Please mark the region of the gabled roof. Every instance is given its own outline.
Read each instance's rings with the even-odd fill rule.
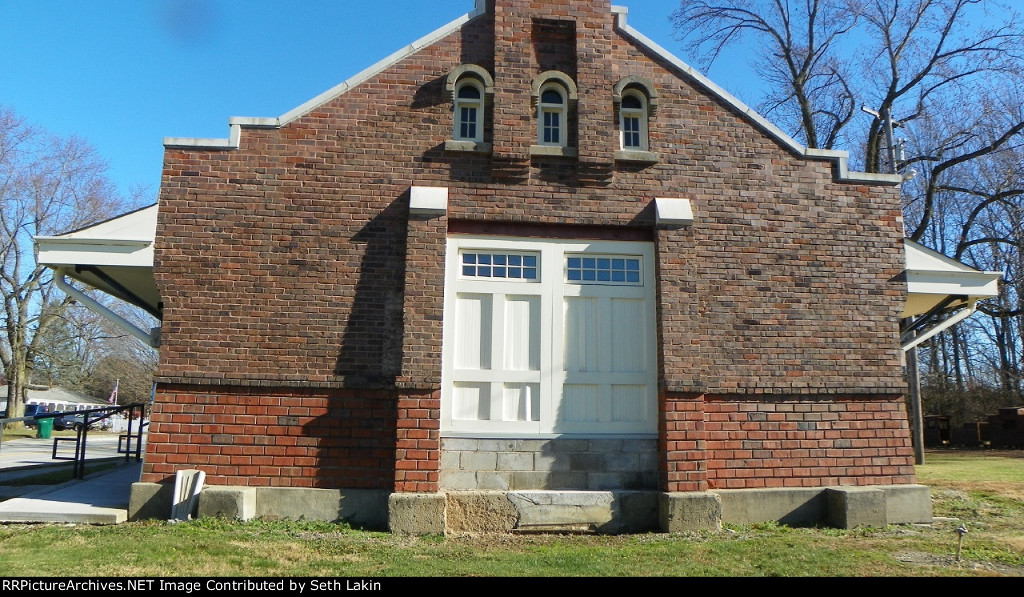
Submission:
[[[796,141],[772,123],[686,63],[627,24],[628,8],[613,5],[611,11],[616,17],[616,28],[634,42],[664,60],[703,88],[710,94],[729,106],[793,153],[807,159],[831,161],[835,164],[837,181],[879,184],[898,184],[904,181],[903,175],[856,172],[848,169],[849,154],[845,151],[807,148]],[[486,0],[477,0],[473,11],[441,27],[350,78],[279,117],[233,117],[229,119],[229,137],[225,139],[170,137],[164,139],[165,147],[191,147],[213,149],[237,149],[240,145],[242,127],[263,128],[277,128],[290,123],[383,71],[392,65],[449,35],[485,12]]]
[[[158,207],[153,205],[99,224],[58,236],[37,238],[39,262],[57,270],[59,280],[66,275],[147,310],[159,318],[161,309],[160,298],[152,276],[153,253]],[[903,314],[905,318],[946,313],[959,307],[973,308],[975,301],[998,295],[999,272],[979,272],[909,240],[906,244],[906,270],[907,296]],[[900,175],[852,172],[848,170],[848,152],[803,147],[773,124],[688,65],[628,25],[626,8],[613,6],[617,30],[635,44],[659,58],[739,114],[794,154],[810,160],[826,160],[834,163],[837,180],[879,184],[898,184],[903,179]],[[164,138],[164,145],[216,149],[234,149],[239,147],[243,127],[274,128],[286,125],[371,78],[396,63],[447,36],[484,13],[487,0],[477,0],[474,10],[427,35],[345,81],[277,118],[231,118],[229,139]],[[958,320],[970,314],[958,314]]]

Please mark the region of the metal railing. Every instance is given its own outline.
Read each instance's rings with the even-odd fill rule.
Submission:
[[[63,412],[43,413],[33,416],[4,419],[0,419],[0,446],[2,446],[3,426],[8,423],[19,422],[38,422],[44,419],[56,419],[60,417],[82,417],[81,423],[73,424],[76,431],[76,437],[53,437],[52,459],[74,460],[73,471],[75,479],[83,479],[85,475],[86,449],[89,430],[114,415],[124,413],[127,419],[127,431],[119,434],[118,453],[122,452],[122,442],[126,442],[124,451],[126,462],[130,461],[133,451],[137,462],[142,460],[143,429],[149,424],[145,420],[145,405],[139,402],[133,404]],[[57,457],[57,450],[59,441],[75,441],[75,457]]]

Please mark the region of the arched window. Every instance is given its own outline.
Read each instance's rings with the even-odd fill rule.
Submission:
[[[613,88],[613,101],[617,110],[620,141],[620,147],[615,153],[615,159],[643,163],[656,163],[660,160],[659,155],[650,149],[650,135],[652,123],[658,110],[659,100],[657,91],[652,81],[639,76],[632,75],[622,78]]]
[[[572,145],[576,144],[574,122],[578,94],[576,85],[572,78],[560,71],[550,70],[542,73],[535,78],[531,85],[531,105],[535,108],[536,122],[536,144],[530,146],[530,155],[573,157],[577,156],[577,150]]]
[[[454,110],[454,124],[453,139],[458,140],[479,142],[483,140],[484,96],[483,85],[473,77],[464,77],[456,84],[453,104]]]
[[[548,83],[541,88],[538,106],[538,144],[548,146],[556,146],[565,147],[567,143],[566,121],[567,117],[567,95],[565,89],[557,83]]]
[[[620,119],[620,139],[621,149],[645,151],[648,149],[648,137],[647,130],[648,116],[646,95],[637,90],[631,89],[624,92],[622,96],[619,113]]]
[[[487,115],[493,100],[493,79],[487,70],[475,64],[463,64],[454,68],[448,75],[445,82],[445,97],[452,102],[452,138],[445,141],[445,149],[451,151],[490,152],[490,145],[486,140],[490,133],[488,131]]]

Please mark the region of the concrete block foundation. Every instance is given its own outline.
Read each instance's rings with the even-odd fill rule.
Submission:
[[[717,530],[721,529],[722,513],[721,497],[710,492],[690,492],[686,493],[661,493],[660,510],[661,531],[672,533],[706,530]]]
[[[933,514],[929,490],[927,486],[907,484],[903,485],[878,486],[886,495],[885,499],[886,507],[886,518],[887,524],[930,524],[933,518]]]
[[[132,484],[129,499],[128,520],[132,521],[154,519],[170,519],[173,497],[173,486],[169,484],[136,482]]]
[[[255,517],[266,519],[309,520],[332,522],[343,521],[355,527],[371,529],[387,529],[389,492],[381,490],[349,489],[324,489],[269,487],[261,487],[256,489]]]
[[[444,534],[446,530],[446,497],[442,494],[429,494],[395,493],[390,496],[388,503],[389,529],[393,533],[413,535]]]
[[[208,487],[201,492],[197,512],[197,517],[216,517],[243,520],[248,520],[256,516],[256,487]]]
[[[861,526],[881,527],[887,525],[886,511],[885,492],[879,489],[870,487],[834,487],[825,489],[825,494],[828,506],[827,517],[827,523],[832,526],[843,529],[851,529]]]
[[[745,490],[720,490],[704,492],[667,493],[652,491],[457,491],[442,493],[390,493],[374,490],[338,490],[293,488],[205,487],[199,497],[198,515],[241,519],[257,518],[346,522],[358,527],[411,535],[440,534],[532,532],[571,532],[613,534],[648,532],[673,533],[720,529],[723,524],[750,524],[773,521],[792,526],[826,524],[845,529],[892,524],[930,524],[932,516],[929,488],[919,485],[886,486]],[[134,483],[131,491],[129,520],[170,517],[172,487],[163,484]]]
[[[753,524],[771,520],[790,526],[802,526],[815,524],[825,519],[827,511],[827,505],[822,488],[778,488],[758,490],[717,490],[712,492],[720,497],[722,507],[721,514],[723,523],[734,524]]]
[[[381,490],[346,490],[322,489],[220,486],[205,486],[199,494],[197,517],[218,517],[241,520],[260,518],[271,520],[311,520],[331,522],[344,522],[359,528],[382,530],[387,529],[389,492]],[[128,520],[159,519],[170,519],[174,486],[167,484],[138,482],[132,485],[129,503]]]

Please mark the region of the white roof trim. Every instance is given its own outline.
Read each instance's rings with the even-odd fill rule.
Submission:
[[[810,149],[800,144],[772,123],[696,70],[627,24],[628,8],[620,6],[612,6],[612,12],[617,15],[617,28],[623,33],[661,57],[693,79],[710,92],[742,114],[786,147],[807,159],[829,160],[836,164],[838,172],[837,179],[846,182],[898,184],[904,181],[901,174],[879,174],[850,171],[848,167],[849,154],[845,151]]]
[[[286,125],[383,71],[390,66],[432,44],[455,31],[471,20],[484,13],[486,0],[476,0],[474,10],[439,28],[360,72],[355,75],[277,118],[259,117],[233,117],[229,119],[230,135],[228,139],[169,137],[164,139],[164,147],[186,147],[220,149],[238,149],[240,142],[241,126],[272,128]]]
[[[43,265],[81,265],[143,267],[153,267],[153,248],[156,232],[158,206],[155,204],[78,230],[55,236],[39,236],[34,239],[38,249],[37,262]]]
[[[158,318],[161,310],[160,296],[153,277],[154,246],[157,224],[158,205],[154,204],[91,226],[56,236],[34,237],[38,253],[37,262],[54,270],[56,283],[69,295],[76,296],[77,290],[70,287],[64,289],[64,275],[125,301],[143,308]],[[79,301],[89,306],[89,299],[83,298]],[[148,338],[152,334],[144,333]],[[105,317],[109,316],[99,311]]]

